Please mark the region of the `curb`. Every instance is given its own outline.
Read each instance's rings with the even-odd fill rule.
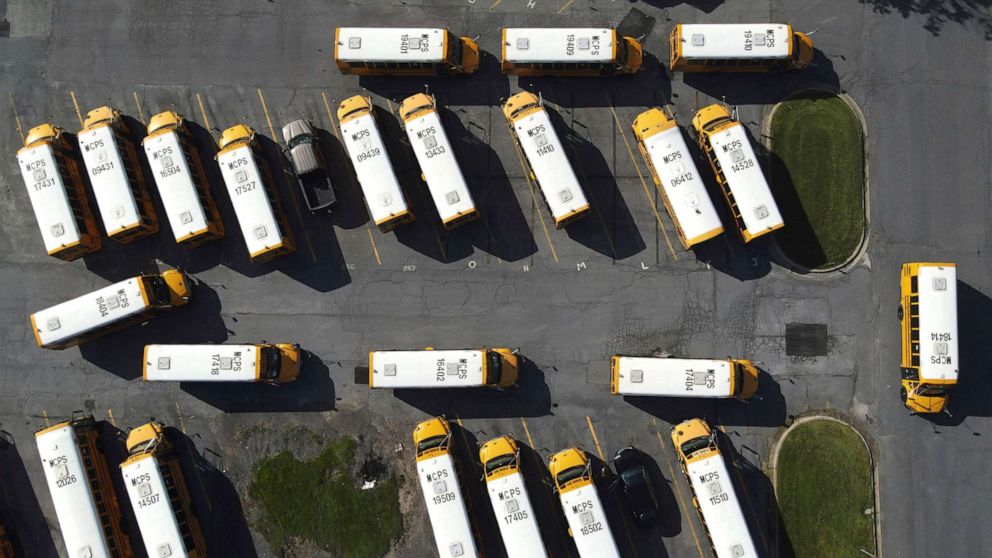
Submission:
[[[772,442],[766,472],[771,479],[774,493],[778,494],[777,464],[779,453],[783,442],[789,433],[797,426],[804,423],[822,420],[843,424],[856,433],[864,445],[868,455],[871,472],[873,498],[874,558],[881,558],[881,515],[878,470],[869,440],[859,429],[842,418],[840,413],[825,414],[831,411],[813,411],[798,417],[778,432]]]
[[[794,275],[805,278],[828,279],[848,274],[862,262],[866,255],[871,229],[870,195],[868,133],[867,121],[860,107],[846,92],[820,87],[811,87],[797,91],[782,101],[773,105],[764,111],[760,128],[760,141],[764,148],[771,152],[771,137],[770,130],[772,118],[777,108],[784,102],[804,94],[815,93],[824,93],[835,96],[845,102],[859,121],[861,127],[864,164],[863,211],[864,225],[862,235],[857,247],[849,258],[844,263],[827,268],[809,269],[792,261],[775,242],[769,244],[770,249],[786,263],[783,268]]]

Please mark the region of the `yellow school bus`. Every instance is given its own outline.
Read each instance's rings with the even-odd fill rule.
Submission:
[[[187,247],[194,247],[224,237],[224,226],[214,198],[210,190],[198,151],[191,143],[190,135],[183,116],[173,111],[165,111],[151,117],[147,126],[147,134],[142,143],[170,225],[177,243]]]
[[[468,507],[463,496],[464,490],[459,477],[453,450],[450,426],[444,417],[436,417],[417,424],[413,432],[413,438],[416,454],[416,465],[418,476],[434,537],[438,556],[478,557],[477,544]]]
[[[276,385],[297,380],[300,373],[302,352],[299,345],[284,343],[262,343],[258,344],[200,344],[196,345],[162,344],[145,345],[142,380],[147,381],[210,382],[262,382]]]
[[[513,138],[532,177],[541,192],[554,220],[555,227],[559,229],[590,214],[590,206],[557,134],[541,99],[530,91],[522,91],[511,96],[502,108]]]
[[[126,493],[130,501],[148,556],[157,556],[195,558],[206,558],[207,554],[205,540],[192,504],[189,490],[182,471],[178,455],[173,444],[166,438],[163,424],[153,421],[128,432],[126,443],[128,456],[120,465]]]
[[[549,470],[561,503],[561,508],[566,517],[569,530],[581,558],[619,558],[620,555],[594,481],[591,462],[585,451],[574,447],[557,452],[549,458]]]
[[[406,199],[391,162],[373,112],[373,105],[368,97],[357,95],[341,101],[337,113],[342,139],[354,169],[372,219],[381,232],[388,232],[399,226],[415,221],[415,217]]]
[[[63,260],[70,261],[101,249],[101,239],[94,214],[91,210],[78,163],[73,154],[74,150],[63,134],[63,129],[47,123],[32,128],[25,137],[24,145],[17,153],[18,163],[47,254]]]
[[[139,275],[102,288],[48,308],[31,314],[30,323],[38,346],[47,349],[63,349],[144,321],[165,310],[185,305],[192,297],[189,276],[178,270],[168,270],[160,274]]]
[[[445,229],[450,230],[479,218],[479,214],[438,112],[435,97],[422,93],[418,93],[403,100],[399,108],[400,115],[404,123],[404,127],[419,164],[423,177]]]
[[[791,25],[782,24],[759,23],[755,24],[676,24],[670,35],[670,67],[671,71],[694,72],[758,72],[782,70],[799,70],[808,66],[813,60],[813,42],[806,34],[794,31]]]
[[[959,350],[957,304],[956,263],[907,263],[902,266],[900,281],[900,305],[898,311],[901,335],[901,378],[900,397],[904,404],[914,413],[938,413],[945,409],[949,396],[949,389],[958,382],[959,365],[958,354]]]
[[[443,28],[376,28],[338,27],[335,31],[334,59],[342,74],[369,75],[469,75],[475,73],[479,66],[479,48],[475,41],[467,37],[460,37]]]
[[[485,442],[480,448],[479,457],[483,466],[487,490],[508,558],[547,558],[547,553],[541,537],[534,508],[531,503],[521,469],[520,454],[517,442],[509,436],[501,436]]]
[[[502,28],[502,43],[501,68],[504,74],[523,76],[550,75],[575,76],[630,75],[641,70],[643,55],[641,43],[632,37],[622,36],[614,28]]]
[[[129,136],[129,132],[120,112],[109,106],[102,106],[89,112],[77,137],[83,160],[106,232],[110,238],[125,243],[156,233],[160,227],[143,176],[135,147]]]
[[[706,155],[733,216],[736,225],[745,243],[784,227],[784,221],[767,181],[761,169],[744,126],[734,118],[724,105],[712,104],[699,110],[693,118],[692,123],[699,145]]]
[[[128,534],[124,530],[125,524],[103,448],[108,441],[102,441],[97,423],[91,415],[70,419],[36,432],[37,448],[68,556],[85,557],[133,558],[134,554]]]
[[[272,176],[261,151],[253,129],[246,125],[240,124],[225,129],[218,143],[219,151],[216,157],[251,260],[255,262],[265,262],[295,252],[294,239],[273,182]]]
[[[708,194],[681,132],[674,118],[659,108],[653,108],[638,115],[632,125],[638,147],[657,187],[665,207],[674,223],[681,244],[686,249],[719,235],[724,231],[723,225]]]

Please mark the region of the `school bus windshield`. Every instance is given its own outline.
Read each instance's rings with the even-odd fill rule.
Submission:
[[[587,467],[584,465],[578,465],[569,468],[563,471],[556,476],[556,484],[560,487],[574,480],[585,476],[587,472]]]
[[[164,279],[158,275],[151,277],[144,277],[143,279],[146,290],[149,296],[149,301],[151,305],[158,306],[163,306],[170,305],[171,301],[171,292]]]
[[[446,447],[449,436],[446,434],[431,437],[419,442],[417,448],[417,454],[419,455],[436,448],[444,449]]]
[[[499,354],[493,351],[486,354],[487,364],[487,372],[486,383],[493,385],[499,384],[501,380],[502,370],[502,359]]]
[[[494,458],[485,463],[485,473],[488,475],[495,471],[515,464],[517,460],[516,455],[512,454],[508,454]]]
[[[534,107],[538,107],[541,105],[537,102],[532,102],[519,107],[511,112],[511,119],[515,119],[520,113]]]
[[[446,32],[448,43],[448,55],[447,62],[453,65],[461,67],[463,64],[463,45],[460,37],[450,32]]]
[[[681,449],[682,454],[687,458],[696,452],[709,447],[710,445],[710,438],[706,437],[697,437],[682,444]]]
[[[277,347],[264,347],[261,352],[262,356],[262,366],[261,375],[266,378],[274,379],[279,377],[281,368],[281,353]]]

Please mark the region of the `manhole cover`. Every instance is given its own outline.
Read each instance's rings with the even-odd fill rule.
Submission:
[[[632,8],[617,27],[618,36],[627,36],[632,37],[643,43],[644,39],[651,33],[655,23],[655,18],[648,16],[636,8]]]
[[[790,356],[827,356],[827,324],[813,324],[791,323],[786,325],[786,354]]]

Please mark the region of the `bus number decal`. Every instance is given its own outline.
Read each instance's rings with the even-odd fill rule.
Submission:
[[[451,502],[455,500],[455,494],[452,492],[445,492],[432,498],[432,499],[436,506],[447,502]]]
[[[731,167],[734,172],[739,172],[746,169],[754,167],[754,160],[749,158],[741,161],[741,162],[735,164]]]
[[[436,146],[436,147],[429,149],[425,152],[427,157],[430,158],[446,153],[445,146],[441,145]]]
[[[506,524],[510,524],[516,521],[521,521],[530,517],[526,510],[520,510],[503,516],[504,521]]]
[[[160,177],[165,178],[180,173],[180,168],[174,164],[173,166],[165,167],[160,173]]]
[[[582,535],[589,535],[595,532],[603,530],[602,522],[595,522],[588,525],[581,527],[580,531],[581,531]]]
[[[452,365],[449,369],[449,364],[443,358],[436,361],[436,381],[445,383],[447,375],[456,375],[459,379],[464,380],[467,378],[468,368],[468,364],[467,359],[461,359],[456,363],[450,363]]]
[[[729,501],[729,495],[725,492],[721,492],[716,495],[709,498],[709,500],[712,505],[717,505],[721,503]]]
[[[160,494],[154,494],[138,500],[139,507],[147,507],[159,502],[160,498]]]
[[[671,183],[673,187],[680,185],[689,181],[693,180],[694,177],[692,172],[687,172],[681,175],[676,176],[671,179]]]
[[[236,195],[240,195],[256,189],[256,185],[257,185],[256,181],[252,181],[242,185],[237,186],[233,189]]]
[[[101,296],[96,299],[96,303],[101,317],[106,317],[113,310],[119,308],[127,308],[129,305],[127,294],[124,289],[119,289],[116,295],[108,298]]]
[[[380,149],[376,147],[362,153],[359,153],[356,158],[359,163],[376,156],[380,155],[381,151]]]
[[[405,54],[411,51],[417,51],[425,53],[429,51],[429,38],[428,34],[422,34],[418,37],[412,37],[420,40],[413,46],[411,46],[411,36],[405,34],[401,36],[400,53]]]
[[[936,365],[949,365],[953,364],[951,356],[946,354],[935,354],[930,356],[930,363]],[[931,335],[931,341],[948,343],[952,341],[952,337],[950,332],[933,332]]]
[[[46,178],[46,179],[36,182],[34,185],[35,190],[38,191],[52,186],[55,184],[54,179],[50,178]]]
[[[56,488],[63,488],[69,486],[77,481],[77,477],[71,474],[56,479]]]
[[[543,156],[550,153],[554,152],[554,147],[551,143],[546,145],[538,148],[537,153],[538,156]]]
[[[101,173],[112,170],[114,166],[113,162],[109,161],[96,166],[91,169],[91,173],[94,177]]]

